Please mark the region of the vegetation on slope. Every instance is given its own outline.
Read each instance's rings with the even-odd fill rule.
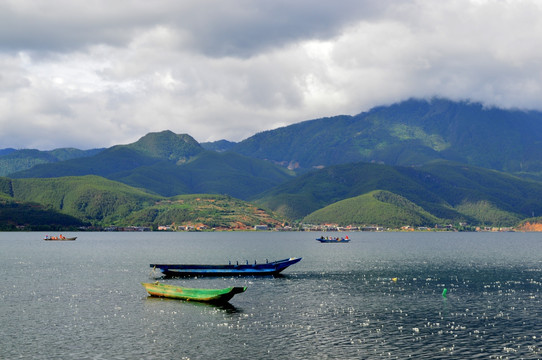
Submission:
[[[542,183],[518,178],[511,175],[464,165],[445,162],[440,162],[421,167],[392,167],[384,165],[362,163],[334,166],[300,176],[293,180],[264,193],[254,201],[292,219],[301,219],[318,210],[341,200],[352,198],[378,190],[385,190],[402,197],[419,207],[434,217],[447,222],[492,225],[515,225],[517,221],[542,211]],[[352,223],[364,224],[366,219],[360,218]],[[394,216],[391,212],[390,218]]]
[[[455,102],[443,99],[411,100],[388,106],[378,107],[355,116],[338,116],[307,121],[257,134],[235,145],[232,150],[242,154],[279,163],[298,166],[302,172],[318,166],[328,166],[356,162],[377,162],[392,165],[421,165],[433,160],[448,160],[508,172],[538,175],[542,170],[542,144],[539,140],[542,136],[542,113],[489,108],[485,108],[480,104],[465,102]]]
[[[209,193],[225,194],[242,199],[256,199],[260,205],[276,210],[291,219],[301,219],[318,210],[340,201],[377,191],[387,191],[405,200],[391,204],[384,201],[365,203],[375,211],[388,207],[391,217],[398,216],[397,208],[412,212],[412,203],[437,219],[474,224],[507,225],[542,212],[541,182],[521,180],[516,177],[463,164],[470,164],[517,173],[536,179],[542,172],[542,113],[498,110],[484,108],[479,104],[434,99],[430,101],[412,100],[390,106],[380,107],[363,114],[314,120],[258,134],[238,144],[226,142],[209,143],[208,147],[221,151],[232,147],[237,153],[207,151],[189,135],[178,135],[168,131],[148,134],[132,144],[115,146],[88,157],[82,157],[65,149],[62,154],[5,150],[0,161],[8,156],[22,163],[25,155],[37,163],[52,161],[12,175],[17,179],[41,177],[43,181],[25,182],[0,180],[0,192],[18,201],[36,201],[50,209],[94,223],[120,223],[126,218],[161,203],[164,198],[180,194]],[[290,181],[292,174],[274,166],[272,162],[299,169],[306,174]],[[119,181],[104,184],[105,179],[92,177],[77,180],[71,177],[93,174]],[[335,164],[361,160],[368,162],[336,166]],[[319,172],[307,173],[313,167],[327,166]],[[146,218],[155,213],[168,213],[154,209],[142,217]],[[409,165],[394,167],[378,163]],[[49,178],[65,177],[56,183]],[[37,189],[28,189],[26,184],[31,184]],[[438,159],[452,159],[456,163]]]
[[[51,178],[47,179],[16,179],[12,181],[13,197],[19,200],[37,202],[68,215],[81,219],[94,225],[112,223],[126,217],[132,212],[153,204],[161,198],[131,187],[96,176],[85,176],[83,177]]]
[[[150,133],[142,137],[135,143],[122,146],[136,151],[141,154],[155,158],[172,161],[176,163],[183,163],[203,151],[202,147],[197,141],[187,134],[176,134],[168,130],[157,133]]]
[[[455,207],[459,212],[477,220],[479,224],[486,224],[499,227],[514,225],[520,223],[521,218],[517,214],[505,211],[499,208],[490,202],[486,201],[479,201],[477,202],[470,202],[461,204]]]
[[[254,201],[293,219],[300,219],[317,210],[338,201],[358,196],[377,190],[386,190],[404,197],[440,218],[458,217],[457,213],[449,208],[440,195],[425,190],[418,177],[411,174],[405,173],[406,168],[386,166],[378,164],[356,163],[329,167],[302,175],[269,191],[263,193]]]
[[[398,228],[405,225],[418,226],[430,226],[438,224],[443,220],[437,218],[405,198],[387,191],[373,191],[366,194],[336,202],[328,206],[314,212],[304,218],[302,222],[315,224],[334,223],[344,227],[351,224],[378,225],[394,228]]]
[[[45,231],[60,230],[64,229],[68,230],[77,229],[81,227],[89,225],[89,224],[81,220],[46,207],[40,204],[15,201],[2,194],[0,196],[0,231],[10,231],[19,229],[39,231],[40,230]]]
[[[69,160],[57,163],[39,165],[27,170],[9,175],[16,178],[38,177],[42,178],[72,176],[97,175],[105,177],[118,172],[132,170],[142,166],[149,166],[161,161],[170,161],[174,163],[183,163],[204,150],[195,140],[188,135],[177,135],[170,131],[165,131],[158,133],[149,133],[134,143],[126,145],[117,145],[102,151],[94,156]]]
[[[220,141],[209,142],[205,142],[201,143],[201,145],[204,149],[213,151],[218,152],[222,152],[230,150],[230,149],[237,143],[226,140],[218,140]]]
[[[205,150],[184,164],[179,165],[168,162],[161,162],[129,171],[112,174],[110,178],[135,187],[143,188],[163,196],[174,196],[180,194],[198,194],[202,193],[219,194],[226,194],[241,199],[247,199],[292,178],[293,174],[285,169],[263,161],[232,153],[218,153]]]
[[[228,196],[216,195],[190,195],[167,198],[142,191],[117,182],[95,176],[39,179],[16,179],[0,178],[0,229],[13,229],[18,226],[25,226],[25,229],[37,229],[38,224],[44,229],[91,225],[96,227],[119,226],[150,226],[155,228],[161,225],[204,225],[208,228],[225,228],[242,229],[262,224],[277,225],[284,220],[249,203]]]
[[[534,217],[523,220],[517,227],[518,229],[522,231],[532,231],[541,232],[542,230],[542,217]]]
[[[17,172],[29,169],[37,165],[51,163],[73,159],[93,156],[104,149],[81,150],[70,148],[61,148],[49,151],[43,151],[31,149],[27,149],[7,151],[3,154],[0,154],[0,176],[5,176]]]
[[[294,174],[283,168],[268,162],[228,152],[220,153],[205,150],[191,137],[184,134],[178,135],[168,131],[146,135],[133,144],[115,146],[101,152],[95,156],[73,160],[35,166],[31,169],[12,174],[12,178],[47,178],[73,176],[96,175],[114,180],[164,196],[174,196],[180,194],[207,193],[225,194],[238,198],[245,199],[290,179]]]
[[[162,200],[154,205],[133,213],[116,225],[140,224],[145,226],[156,227],[160,225],[182,225],[197,228],[203,225],[207,228],[222,229],[249,229],[257,225],[267,225],[271,228],[282,224],[285,220],[259,208],[252,204],[227,196],[203,194],[194,194],[178,196]]]

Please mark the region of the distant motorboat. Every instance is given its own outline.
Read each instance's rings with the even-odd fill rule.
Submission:
[[[72,241],[76,240],[77,237],[66,237],[62,235],[56,236],[50,236],[46,235],[44,238],[44,240],[49,241]]]
[[[346,243],[350,242],[350,240],[347,236],[343,238],[335,237],[323,237],[322,235],[322,237],[315,239],[318,241],[322,243]]]

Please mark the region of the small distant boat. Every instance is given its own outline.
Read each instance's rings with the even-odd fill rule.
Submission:
[[[156,283],[142,283],[148,293],[152,296],[183,300],[216,303],[226,303],[235,295],[246,291],[246,287],[232,287],[221,289],[207,289],[189,288],[155,282]]]
[[[291,265],[295,264],[301,260],[301,258],[296,258],[292,258],[270,262],[249,264],[248,261],[244,264],[235,263],[237,264],[217,265],[202,265],[180,264],[149,264],[154,269],[158,269],[166,276],[228,276],[251,275],[271,275],[275,276]]]
[[[322,237],[315,239],[318,241],[322,243],[346,243],[350,242],[350,240],[347,236],[343,238],[335,237],[323,237],[322,235]]]
[[[46,235],[44,238],[44,240],[49,241],[72,241],[76,240],[77,237],[66,237],[62,235],[56,236],[52,236]]]

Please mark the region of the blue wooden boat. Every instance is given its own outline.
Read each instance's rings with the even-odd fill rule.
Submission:
[[[315,239],[318,241],[322,243],[346,243],[350,242],[350,240],[347,235],[345,238],[333,237],[323,237],[322,235],[322,237]]]
[[[213,265],[185,264],[150,264],[151,268],[160,270],[164,275],[169,277],[190,276],[233,276],[250,275],[254,276],[269,275],[275,276],[291,265],[299,262],[302,258],[291,258],[270,262],[249,264],[247,260],[246,264],[241,264]]]

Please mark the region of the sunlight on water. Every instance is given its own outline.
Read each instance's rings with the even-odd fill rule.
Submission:
[[[149,233],[141,234],[79,233],[77,241],[63,244],[40,241],[42,233],[1,233],[0,238],[0,266],[4,274],[0,296],[0,347],[3,358],[61,359],[84,358],[126,358],[227,359],[240,358],[350,359],[373,358],[398,359],[412,358],[441,359],[476,358],[493,359],[542,358],[541,290],[542,282],[542,243],[536,234],[480,234],[440,233],[418,234],[388,233],[352,233],[350,244],[319,244],[312,233]],[[155,280],[148,265],[153,262],[222,263],[229,261],[276,260],[300,255],[304,260],[285,271],[282,277],[159,279],[164,282],[195,287],[248,286],[247,292],[237,295],[226,305],[219,306],[149,297],[140,283]]]

